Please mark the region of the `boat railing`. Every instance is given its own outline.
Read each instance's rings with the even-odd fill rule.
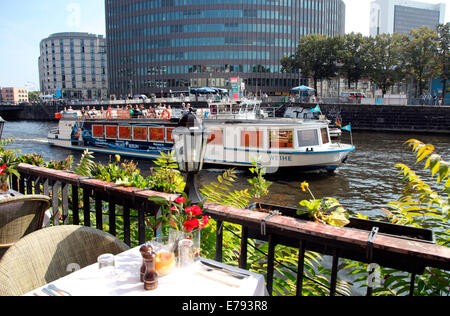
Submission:
[[[290,294],[302,296],[305,280],[313,278],[303,268],[311,250],[331,257],[332,262],[330,279],[322,284],[332,296],[341,294],[338,284],[341,260],[347,259],[372,265],[376,263],[381,266],[410,273],[410,287],[409,294],[413,296],[417,282],[416,277],[423,274],[427,267],[450,271],[450,249],[436,244],[409,240],[399,237],[381,234],[375,235],[369,231],[347,228],[335,227],[279,215],[269,216],[265,213],[210,203],[204,203],[205,213],[216,221],[215,239],[215,259],[221,262],[224,258],[224,247],[233,247],[232,251],[239,254],[238,261],[241,268],[248,269],[250,249],[255,247],[254,239],[267,242],[266,252],[263,252],[266,262],[261,262],[261,268],[266,277],[269,294],[277,293],[276,269],[291,269],[295,276]],[[66,225],[70,224],[96,227],[122,239],[128,245],[136,246],[144,243],[150,238],[160,232],[160,227],[151,226],[161,214],[159,206],[150,201],[149,197],[159,196],[171,200],[178,196],[145,189],[118,186],[115,184],[77,175],[70,172],[60,171],[24,164],[19,164],[20,179],[13,175],[11,181],[12,189],[24,194],[45,194],[52,198],[51,209],[52,214],[49,225]],[[292,267],[279,260],[275,254],[278,246],[289,247],[299,252]],[[234,245],[224,241],[224,234],[232,233],[240,239],[240,250]],[[370,281],[373,275],[367,272],[367,294],[371,294],[373,285]],[[242,227],[237,232],[235,227]]]

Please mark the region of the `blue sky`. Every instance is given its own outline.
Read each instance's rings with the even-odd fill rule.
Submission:
[[[61,32],[87,32],[105,35],[105,25],[104,0],[0,0],[0,87],[16,86],[29,88],[30,90],[39,89],[38,62],[40,41],[51,34]],[[346,32],[359,32],[365,35],[369,34],[370,6],[371,0],[344,0],[347,6],[346,19]],[[442,2],[448,4],[448,0],[421,0],[421,2],[437,3]],[[450,5],[446,7],[446,22],[449,22],[450,10]]]
[[[87,32],[105,35],[104,0],[0,0],[0,87],[12,86],[25,87],[32,89],[39,89],[38,62],[40,41],[51,34],[61,32]]]

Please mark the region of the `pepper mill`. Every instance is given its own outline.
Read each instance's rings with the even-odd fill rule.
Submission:
[[[155,290],[158,286],[158,274],[155,267],[156,256],[155,252],[151,251],[147,252],[143,255],[145,267],[144,282],[144,289],[147,291]]]
[[[144,282],[144,277],[146,269],[146,268],[144,260],[144,254],[148,252],[153,252],[153,250],[152,246],[148,244],[144,244],[140,249],[141,257],[142,255],[143,259],[142,265],[140,271],[140,281],[143,282]]]

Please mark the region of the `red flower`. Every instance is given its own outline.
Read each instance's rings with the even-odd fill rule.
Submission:
[[[180,204],[182,204],[186,202],[186,198],[182,197],[177,198],[174,202]]]
[[[171,209],[171,211],[176,211],[179,209],[175,206],[174,205]]]
[[[194,206],[189,207],[185,209],[186,213],[193,215],[191,216],[195,216],[202,215],[203,214],[202,209],[198,206],[194,205]]]
[[[203,223],[200,228],[200,230],[204,228],[208,225],[209,221],[209,217],[208,216],[204,216],[202,221]]]
[[[184,223],[184,227],[186,231],[191,232],[196,228],[199,227],[200,223],[199,220],[194,218],[194,219],[189,220]]]

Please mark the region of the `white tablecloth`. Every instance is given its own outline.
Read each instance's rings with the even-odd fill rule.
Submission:
[[[200,296],[268,296],[264,276],[208,260],[202,260],[226,267],[235,271],[250,274],[249,278],[240,280],[218,271],[206,271],[201,263],[197,262],[189,268],[182,269],[176,268],[169,274],[159,278],[159,287],[153,291],[145,291],[143,285],[140,281],[140,269],[142,262],[142,258],[139,252],[139,248],[135,248],[114,257],[116,266],[113,276],[106,276],[99,272],[98,264],[92,265],[51,283],[57,287],[68,292],[74,296]],[[25,295],[45,296],[41,289],[48,286],[44,286]]]

